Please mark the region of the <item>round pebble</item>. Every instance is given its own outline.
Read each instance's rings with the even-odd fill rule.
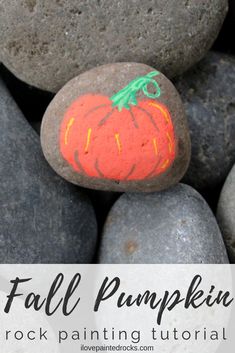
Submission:
[[[234,166],[228,176],[221,192],[221,193],[218,205],[217,214],[217,219],[223,235],[230,259],[231,259],[232,263],[235,263],[235,166]]]
[[[191,134],[192,148],[192,153],[190,165],[183,181],[200,190],[212,190],[218,186],[222,185],[227,175],[235,162],[235,58],[227,55],[210,52],[205,59],[186,74],[175,82],[177,88],[181,95],[185,108]]]
[[[170,81],[162,74],[156,70],[143,64],[129,63],[117,63],[101,66],[91,70],[73,79],[60,90],[49,106],[43,118],[41,133],[41,141],[44,154],[48,162],[57,173],[72,183],[90,188],[113,191],[152,191],[164,189],[178,182],[182,177],[187,169],[190,157],[190,143],[189,132],[182,103],[178,93]]]
[[[228,259],[226,251],[218,225],[210,209],[205,201],[198,192],[189,186],[182,184],[178,185],[165,191],[157,193],[143,194],[123,194],[114,205],[110,212],[103,230],[102,241],[99,255],[100,263],[123,263],[144,264],[151,263],[155,264],[164,263],[186,263],[184,264],[200,263],[204,264],[211,263],[219,264],[228,263]]]
[[[1,151],[0,160],[0,178],[1,182],[0,195],[1,204],[0,213],[0,263],[88,263],[92,261],[96,245],[97,229],[95,215],[90,202],[83,192],[64,181],[53,172],[46,162],[42,154],[38,136],[25,119],[8,92],[2,82],[0,82],[0,147]]]
[[[169,77],[183,72],[203,57],[218,35],[229,6],[227,0],[172,0],[167,2],[163,0],[121,0],[117,1],[99,0],[72,0],[68,1],[58,0],[13,0],[11,1],[2,1],[0,7],[0,59],[16,76],[29,84],[45,90],[56,92],[70,79],[87,70],[98,65],[122,61],[132,61],[141,62],[156,67]]]

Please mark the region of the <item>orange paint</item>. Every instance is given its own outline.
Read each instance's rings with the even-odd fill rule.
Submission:
[[[156,138],[154,138],[153,141],[154,150],[156,155],[158,155],[158,149],[157,145]]]
[[[73,118],[71,118],[68,123],[65,134],[65,142],[66,146],[68,143],[68,137],[69,131],[74,122],[75,119]]]
[[[121,145],[119,135],[117,132],[115,135],[115,137],[118,149],[119,155],[121,152]]]
[[[130,105],[130,109],[124,108],[118,110],[109,97],[97,94],[85,94],[74,101],[65,113],[60,129],[60,151],[63,157],[71,167],[75,171],[80,174],[90,176],[90,177],[124,181],[138,180],[142,180],[154,178],[163,173],[170,168],[175,159],[177,151],[177,147],[171,115],[166,106],[155,99],[149,98],[139,99],[136,105]],[[71,115],[74,119],[71,123]]]
[[[92,129],[90,128],[88,128],[87,134],[87,138],[86,142],[85,151],[87,154],[89,146],[90,142],[90,140]]]
[[[169,162],[169,159],[168,159],[162,164],[161,168],[164,169],[168,166]]]
[[[155,103],[149,103],[150,105],[155,107],[161,111],[165,118],[166,122],[167,123],[171,122],[170,121],[168,114],[169,113],[158,104],[154,102]]]
[[[170,154],[172,150],[172,143],[171,138],[168,132],[167,133],[167,137],[169,142],[168,146]]]

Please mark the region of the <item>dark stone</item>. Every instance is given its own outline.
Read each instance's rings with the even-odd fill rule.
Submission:
[[[137,264],[141,263],[145,264],[150,263],[214,263],[219,264],[228,263],[228,259],[222,237],[214,216],[207,204],[200,194],[189,186],[182,184],[178,185],[165,191],[149,194],[125,194],[120,197],[111,210],[107,219],[104,227],[100,252],[100,263],[133,263]]]
[[[40,124],[44,113],[48,105],[52,99],[54,95],[52,93],[40,90],[34,87],[28,85],[18,79],[8,70],[0,63],[0,75],[5,83],[10,93],[25,117],[33,127]]]
[[[68,80],[89,69],[102,64],[124,61],[132,61],[144,63],[156,67],[165,74],[170,77],[183,72],[203,57],[216,38],[224,20],[228,6],[228,0],[170,0],[127,0],[112,1],[76,0],[65,1],[59,0],[17,0],[1,2],[0,11],[0,60],[18,77],[30,84],[45,90],[58,91]]]
[[[218,205],[217,214],[217,219],[223,235],[230,259],[235,264],[235,166],[234,166],[228,176],[221,192],[221,193]]]
[[[230,13],[234,23],[235,23],[235,5],[234,0],[229,0],[229,13]]]
[[[91,200],[92,204],[93,204],[96,215],[98,225],[99,233],[100,233],[103,227],[104,223],[111,208],[115,202],[121,194],[116,192],[99,191],[99,190],[86,189],[86,192]]]
[[[0,263],[87,263],[91,261],[95,251],[97,227],[94,212],[89,200],[79,189],[71,186],[58,177],[47,164],[42,154],[38,136],[27,122],[2,83],[0,83],[0,123],[1,127],[0,138],[1,155],[0,160],[0,178],[1,182],[0,197],[1,206],[0,211]]]
[[[37,133],[39,136],[40,134],[41,126],[41,122],[39,121],[31,121],[31,124],[34,129]]]
[[[212,48],[216,51],[220,51],[229,54],[235,54],[235,44],[233,32],[234,32],[235,20],[235,1],[233,0],[229,0],[229,10],[222,27],[218,37],[217,38]]]
[[[190,157],[190,145],[189,132],[182,103],[178,93],[172,84],[166,77],[147,65],[132,63],[115,63],[117,64],[104,65],[86,72],[67,83],[57,94],[48,107],[43,118],[41,133],[41,141],[44,154],[49,163],[56,172],[70,182],[89,188],[111,191],[155,191],[163,189],[175,184],[181,179],[187,169]],[[124,98],[128,97],[128,104],[124,108],[114,104],[113,95],[119,94],[125,89]],[[148,92],[145,92],[145,87],[139,88],[140,80],[145,82],[153,71],[155,75],[147,85]],[[148,95],[158,93],[157,83],[160,88],[160,96],[153,98]],[[138,79],[138,84],[132,81]],[[136,101],[134,105],[130,98]]]
[[[186,113],[189,123],[192,145],[192,153],[190,165],[184,179],[185,182],[200,190],[207,189],[213,189],[223,183],[228,173],[235,162],[235,57],[210,52],[207,56],[201,63],[175,82],[177,88],[180,93],[185,106]]]

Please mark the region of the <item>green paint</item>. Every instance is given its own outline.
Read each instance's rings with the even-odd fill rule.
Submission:
[[[130,109],[130,105],[136,105],[138,104],[136,96],[138,92],[142,90],[142,91],[146,97],[151,98],[157,98],[161,95],[161,91],[159,86],[158,84],[152,77],[156,76],[160,74],[158,71],[153,71],[144,76],[138,77],[132,81],[126,86],[110,98],[113,102],[112,106],[115,107],[117,106],[120,112],[123,108]],[[148,88],[146,87],[150,84],[151,84],[155,87],[156,91],[156,93],[152,94],[148,92]]]

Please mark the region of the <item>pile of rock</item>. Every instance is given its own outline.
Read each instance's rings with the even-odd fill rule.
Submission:
[[[0,203],[0,263],[89,263],[96,260],[102,263],[228,263],[227,251],[231,262],[235,262],[235,123],[235,62],[232,45],[221,54],[221,36],[227,35],[225,26],[215,45],[217,52],[208,52],[218,36],[227,12],[229,21],[234,21],[234,5],[228,8],[228,0],[186,0],[102,1],[56,1],[19,0],[0,3],[0,55],[2,80],[0,84],[0,172],[1,180]],[[42,120],[41,141],[32,126],[39,132]],[[219,202],[217,197],[224,183]]]

